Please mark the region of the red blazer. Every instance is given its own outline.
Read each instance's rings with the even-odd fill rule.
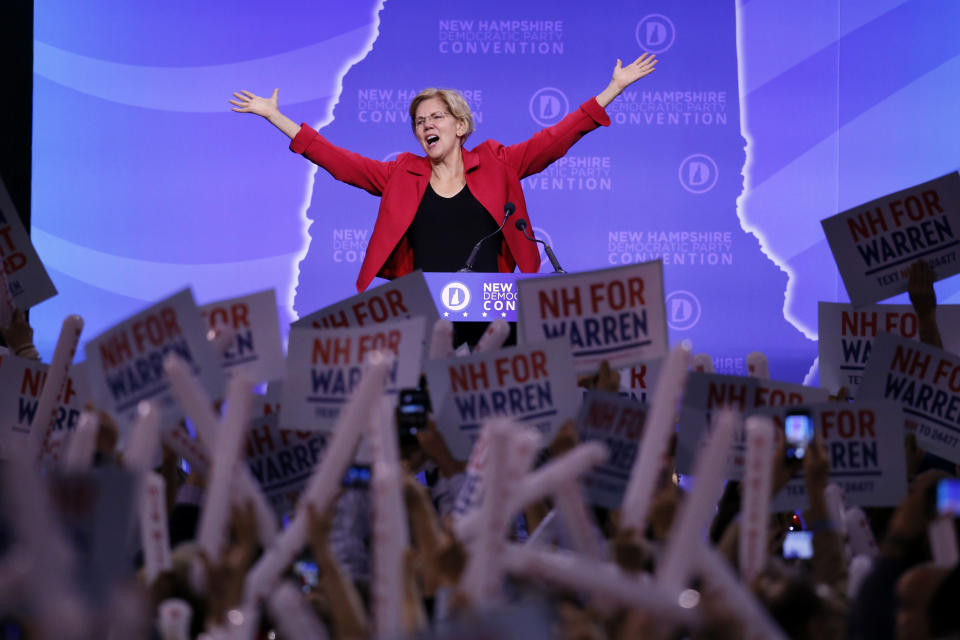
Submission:
[[[378,215],[356,283],[358,291],[363,291],[377,275],[389,279],[405,275],[413,271],[413,253],[405,234],[413,221],[430,179],[431,167],[426,157],[403,152],[391,162],[373,160],[335,146],[307,125],[302,123],[300,131],[291,142],[289,149],[304,156],[330,173],[336,179],[363,189],[381,198]],[[538,132],[525,142],[508,146],[489,139],[471,150],[462,149],[466,183],[472,193],[499,225],[503,220],[505,203],[509,201],[516,205],[515,218],[529,221],[520,180],[543,170],[566,153],[570,147],[584,135],[601,125],[608,126],[610,121],[604,109],[592,97],[558,123]],[[499,272],[512,272],[517,265],[523,273],[538,272],[540,265],[539,252],[535,244],[526,239],[511,223],[503,229],[504,239],[498,259]]]

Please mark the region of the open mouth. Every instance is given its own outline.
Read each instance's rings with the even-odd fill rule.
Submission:
[[[431,147],[435,145],[439,140],[439,136],[437,135],[430,135],[425,138],[428,147]]]

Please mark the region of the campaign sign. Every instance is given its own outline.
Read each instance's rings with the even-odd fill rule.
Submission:
[[[389,351],[397,356],[387,380],[387,395],[396,396],[400,389],[418,386],[424,330],[424,318],[417,317],[383,324],[371,324],[363,327],[346,329],[318,329],[307,327],[290,328],[286,378],[282,387],[283,391],[280,414],[280,427],[285,428],[328,432],[332,431],[342,408],[361,379],[367,355],[375,351]]]
[[[569,275],[523,279],[518,282],[519,308],[519,335],[528,343],[558,338],[568,343],[573,353],[575,368],[578,373],[596,370],[603,360],[607,360],[613,369],[625,368],[651,358],[663,357],[668,349],[668,343],[661,260]]]
[[[425,366],[432,401],[437,417],[437,424],[454,456],[460,459],[467,458],[485,420],[492,417],[508,417],[535,427],[549,443],[563,421],[575,417],[581,395],[577,390],[569,347],[562,341],[547,341],[522,345],[466,356],[428,361]]]
[[[292,512],[300,495],[321,457],[327,443],[325,435],[314,431],[297,431],[278,428],[278,415],[274,414],[253,419],[247,433],[245,462],[273,508],[279,517]]]
[[[175,353],[191,366],[200,384],[212,398],[220,398],[223,388],[223,375],[218,358],[207,340],[203,321],[197,308],[191,291],[186,289],[156,304],[109,329],[87,343],[85,349],[91,392],[98,406],[112,413],[123,433],[135,421],[137,404],[145,400],[153,400],[162,413],[161,422],[172,422],[182,417],[182,412],[174,400],[163,367],[163,360],[168,353]]]
[[[871,356],[861,384],[859,399],[874,401],[887,400],[903,407],[905,429],[915,433],[919,447],[939,456],[960,464],[960,356],[909,339],[881,333],[874,341]]]
[[[849,304],[820,302],[818,309],[818,354],[820,386],[832,392],[845,385],[851,396],[855,398],[874,339],[879,333],[887,333],[913,339],[918,339],[919,326],[918,319],[911,305],[871,305],[858,309]],[[960,305],[938,305],[936,311],[941,336],[946,350],[955,353],[960,353]]]
[[[257,396],[257,404],[254,405],[262,408],[261,415],[279,414],[280,410],[283,391],[283,384],[282,380],[272,380],[267,384],[266,393],[262,396]]]
[[[417,317],[424,317],[427,321],[427,326],[431,329],[439,317],[429,289],[421,271],[415,271],[407,275],[366,291],[314,312],[297,320],[290,326],[295,328],[308,327],[318,329],[328,329],[358,327],[363,327],[395,320]]]
[[[611,453],[606,462],[594,468],[584,476],[583,483],[588,499],[592,504],[611,509],[619,509],[638,451],[648,408],[620,395],[601,392],[589,392],[582,403],[577,425],[580,441],[598,440],[604,443]]]
[[[852,303],[857,307],[880,301],[907,290],[910,264],[919,259],[925,259],[933,269],[935,278],[939,280],[959,272],[960,228],[960,176],[955,172],[868,202],[821,221],[825,233]]]
[[[751,413],[755,409],[762,407],[792,406],[826,402],[829,393],[823,389],[758,378],[691,372],[688,377],[681,404],[676,461],[677,472],[685,474],[690,473],[703,437],[709,429],[713,409],[728,408],[744,413]],[[739,480],[743,474],[746,450],[746,436],[744,428],[740,424],[733,440],[727,463],[727,478]]]
[[[646,404],[652,401],[653,391],[658,380],[663,362],[663,358],[656,358],[641,362],[633,366],[620,370],[620,394],[642,404]]]
[[[273,289],[262,292],[203,305],[199,309],[208,329],[220,329],[235,335],[220,357],[221,367],[228,378],[241,369],[252,382],[262,382],[281,378],[284,374],[284,356],[278,321],[275,295]]]
[[[890,506],[898,504],[906,493],[906,465],[903,444],[903,414],[897,406],[886,402],[862,402],[853,403],[824,403],[805,406],[811,413],[816,431],[822,439],[830,469],[829,482],[837,484],[845,491],[847,504],[854,506]],[[771,510],[775,512],[799,510],[810,506],[802,471],[797,473],[779,493],[772,498]],[[772,416],[775,427],[782,430],[788,407],[759,409],[756,413]]]
[[[56,289],[37,253],[20,219],[6,198],[0,198],[0,212],[0,259],[7,278],[13,303],[17,308],[25,310],[57,294]]]
[[[36,413],[39,396],[45,382],[48,365],[37,361],[4,354],[0,359],[0,388],[5,391],[0,396],[0,461],[25,452]],[[66,436],[76,428],[82,411],[89,398],[89,392],[83,370],[83,363],[72,366],[65,383],[63,392],[55,406],[56,413],[43,452],[44,457],[50,455],[56,459],[60,454],[59,450],[65,443]]]

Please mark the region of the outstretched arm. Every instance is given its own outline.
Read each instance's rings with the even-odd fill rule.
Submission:
[[[596,98],[601,107],[606,107],[629,85],[653,72],[657,61],[654,55],[645,53],[631,63],[622,67],[622,62],[618,58],[610,83]]]
[[[231,110],[241,113],[251,113],[262,116],[279,129],[292,140],[300,130],[300,126],[279,111],[278,106],[278,89],[274,89],[271,98],[264,98],[245,90],[233,93],[235,100],[228,101],[235,106]]]

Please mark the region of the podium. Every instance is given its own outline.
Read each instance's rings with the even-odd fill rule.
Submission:
[[[517,282],[522,279],[556,275],[552,273],[542,274],[514,273],[446,272],[425,272],[424,276],[440,317],[454,322],[491,322],[499,317],[511,322],[517,321]]]

